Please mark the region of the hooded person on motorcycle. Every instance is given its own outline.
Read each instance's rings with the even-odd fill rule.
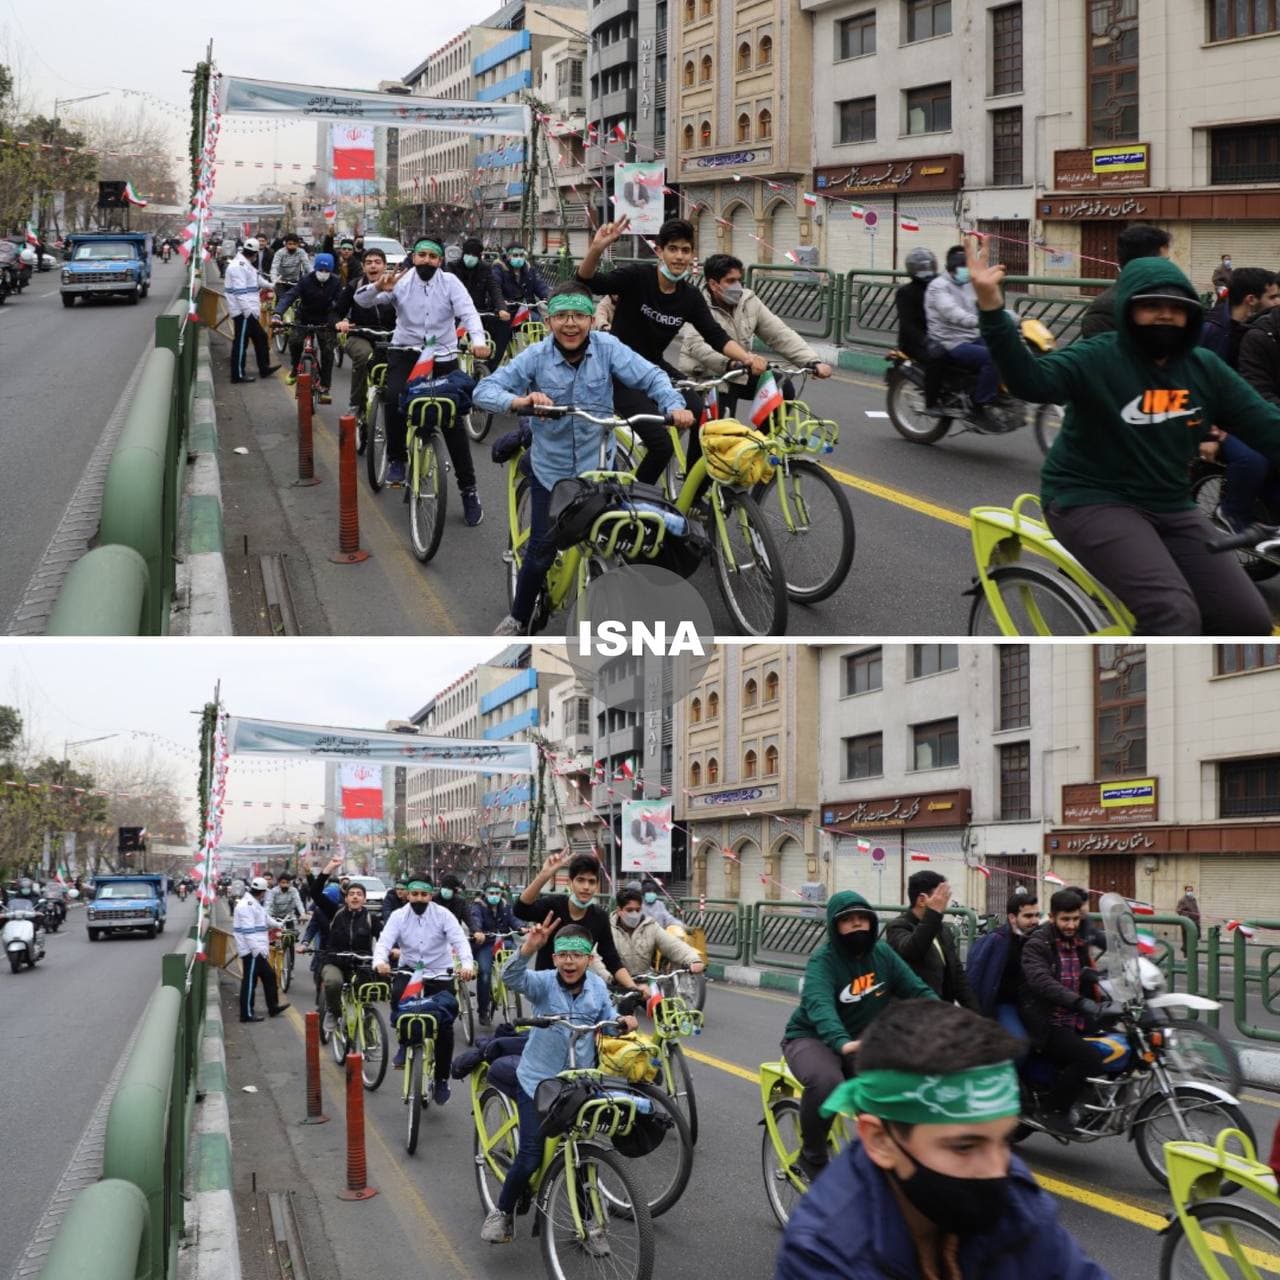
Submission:
[[[990,352],[979,331],[979,308],[963,245],[955,245],[947,251],[944,271],[930,281],[925,292],[925,313],[930,347],[940,348],[950,360],[976,371],[978,377],[972,399],[980,414],[985,417],[984,408],[995,402],[999,391],[1000,378]]]

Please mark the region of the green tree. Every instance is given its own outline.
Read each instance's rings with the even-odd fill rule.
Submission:
[[[22,718],[20,712],[12,707],[0,705],[0,761],[7,761],[20,741],[22,729]],[[0,72],[4,71],[4,67],[0,67]]]

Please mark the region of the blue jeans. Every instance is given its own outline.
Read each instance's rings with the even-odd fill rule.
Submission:
[[[479,1015],[483,1021],[491,1012],[493,1003],[491,981],[494,959],[492,944],[486,942],[477,948],[473,947],[473,956],[477,971],[477,998]]]
[[[996,1009],[996,1019],[1005,1031],[1022,1041],[1027,1042],[1029,1037],[1015,1003],[999,1003]]]
[[[517,1086],[515,1098],[519,1116],[519,1144],[516,1156],[504,1181],[498,1202],[498,1208],[505,1213],[512,1213],[521,1195],[540,1166],[544,1149],[544,1140],[540,1134],[541,1120],[535,1108],[533,1099],[523,1091],[523,1087]]]
[[[1226,473],[1220,506],[1222,513],[1234,528],[1242,530],[1253,522],[1256,506],[1261,499],[1273,510],[1280,510],[1280,477],[1269,458],[1253,449],[1234,436],[1228,435],[1221,441],[1220,456],[1226,467]]]
[[[551,493],[530,473],[530,535],[518,576],[512,615],[521,625],[528,625],[548,570],[555,561],[556,548],[550,534],[550,509]]]
[[[999,381],[997,372],[988,349],[983,342],[968,342],[949,348],[947,354],[953,361],[977,370],[977,383],[974,395],[975,404],[984,405],[994,400],[998,391]]]

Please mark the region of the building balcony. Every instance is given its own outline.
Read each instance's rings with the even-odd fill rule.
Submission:
[[[637,64],[638,50],[638,39],[633,36],[599,47],[592,68],[592,74],[606,72],[617,67],[632,67]]]
[[[592,33],[629,14],[639,14],[639,0],[603,0],[590,10],[588,30]]]
[[[637,91],[633,88],[608,92],[602,98],[594,98],[589,105],[589,119],[594,123],[598,123],[602,117],[606,119],[621,118],[634,121],[637,111]]]

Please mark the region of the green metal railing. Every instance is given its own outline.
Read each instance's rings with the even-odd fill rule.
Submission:
[[[821,340],[830,339],[839,327],[841,288],[841,278],[833,272],[823,268],[753,264],[747,267],[745,282],[758,296],[766,307],[800,333]]]
[[[1258,1026],[1248,1021],[1248,987],[1251,980],[1257,984],[1263,1008],[1268,1014],[1280,1014],[1280,946],[1265,946],[1257,955],[1258,967],[1250,973],[1248,966],[1248,940],[1241,930],[1234,931],[1233,964],[1233,1015],[1236,1029],[1246,1037],[1280,1044],[1280,1030]],[[1280,931],[1280,921],[1272,920],[1244,921],[1245,926]]]
[[[742,907],[737,901],[693,898],[684,898],[679,901],[685,923],[690,927],[701,928],[705,931],[708,956],[716,959],[734,961],[746,958],[746,942]]]
[[[91,1185],[77,1195],[52,1245],[41,1273],[41,1280],[82,1280],[85,1276],[98,1280],[160,1280],[161,1273],[152,1272],[150,1260],[150,1218],[147,1199],[137,1186],[125,1180],[109,1179]]]

